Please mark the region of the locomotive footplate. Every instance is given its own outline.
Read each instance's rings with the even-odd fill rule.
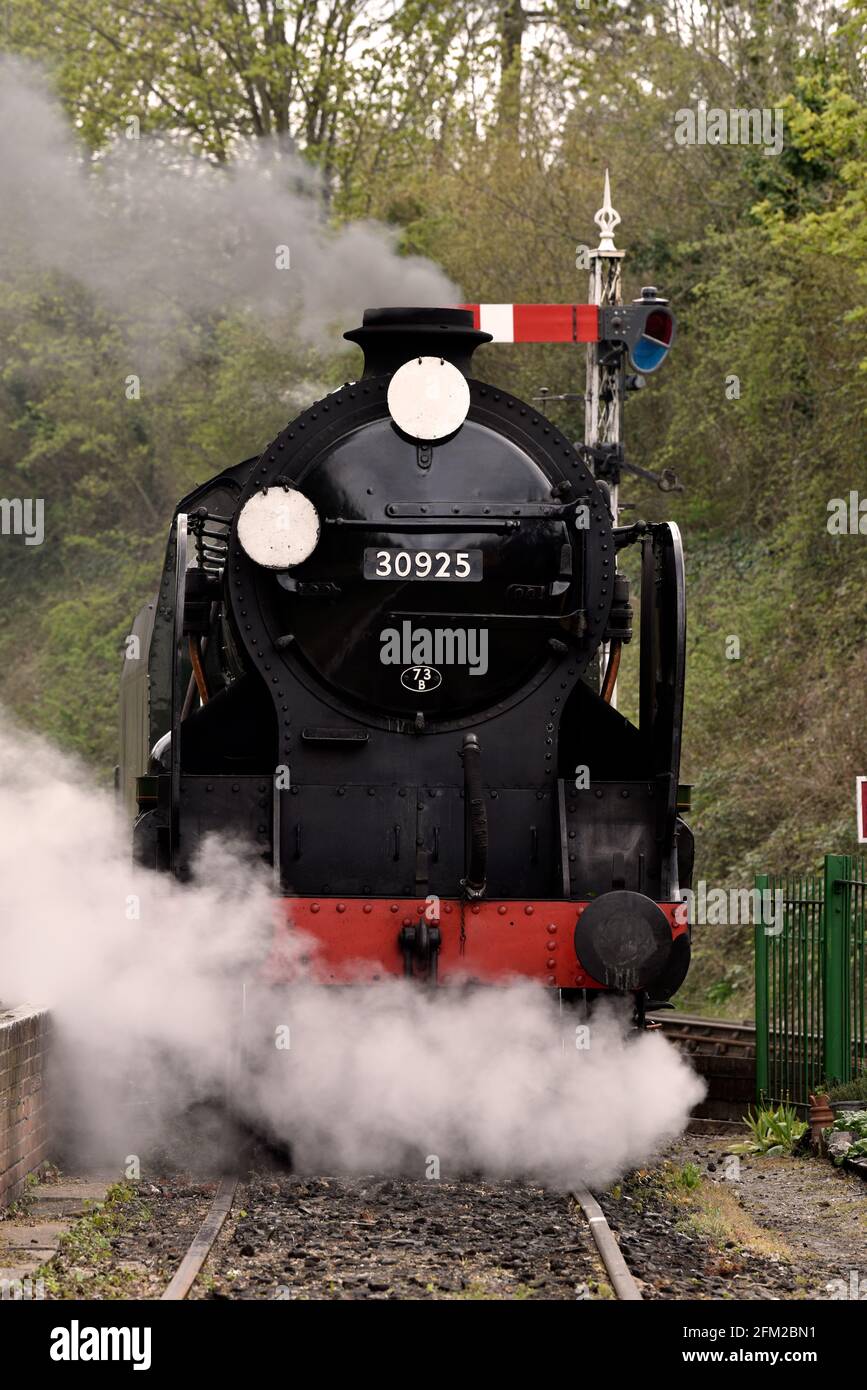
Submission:
[[[274,985],[308,978],[324,984],[367,983],[389,975],[411,975],[439,984],[477,982],[501,984],[511,978],[527,978],[550,987],[600,989],[607,988],[590,974],[580,959],[581,921],[589,902],[500,900],[466,903],[458,899],[295,897],[276,900],[277,918],[271,952],[263,967],[263,981]],[[689,931],[683,902],[658,903],[670,927],[672,943]]]

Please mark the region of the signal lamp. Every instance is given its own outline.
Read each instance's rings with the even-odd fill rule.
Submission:
[[[644,287],[640,298],[628,306],[615,306],[601,309],[600,314],[601,339],[608,342],[622,344],[626,347],[629,364],[639,374],[646,375],[656,371],[664,361],[673,342],[675,330],[675,319],[665,299],[658,297],[655,287]]]

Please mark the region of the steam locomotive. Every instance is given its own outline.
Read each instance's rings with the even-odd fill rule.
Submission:
[[[472,354],[489,339],[466,309],[373,309],[346,338],[364,350],[364,373],[305,409],[262,453],[222,472],[181,500],[174,516],[158,595],[133,624],[142,659],[123,663],[119,787],[133,818],[136,860],[186,879],[205,835],[219,831],[269,866],[276,903],[275,950],[303,931],[315,977],[329,984],[399,973],[432,984],[528,977],[572,999],[606,990],[634,995],[638,1009],[668,999],[686,976],[691,946],[680,893],[691,884],[692,840],[678,801],[685,642],[684,573],[680,536],[674,524],[615,526],[609,493],[586,454],[530,404],[470,374]],[[617,557],[627,545],[640,548],[640,718],[636,727],[614,707],[611,696],[622,646],[632,636],[632,600]]]

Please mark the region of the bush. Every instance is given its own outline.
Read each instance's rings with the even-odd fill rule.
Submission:
[[[864,1101],[867,1106],[867,1072],[862,1072],[858,1077],[845,1083],[834,1084],[828,1087],[826,1092],[831,1101]]]

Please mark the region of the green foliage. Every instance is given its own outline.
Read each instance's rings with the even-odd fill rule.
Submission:
[[[140,1197],[134,1185],[122,1182],[110,1185],[104,1198],[75,1223],[61,1236],[56,1256],[35,1272],[34,1278],[43,1280],[50,1298],[127,1298],[133,1275],[129,1269],[115,1269],[112,1257],[117,1237],[132,1230],[141,1230],[151,1219],[151,1213]]]
[[[843,1132],[850,1131],[861,1137],[867,1137],[867,1109],[860,1111],[848,1112],[838,1115],[830,1129],[834,1132]]]
[[[867,1071],[864,1071],[857,1077],[847,1082],[833,1084],[827,1088],[826,1093],[831,1101],[858,1101],[862,1100],[867,1104]]]
[[[744,1117],[752,1136],[750,1140],[732,1147],[731,1152],[737,1154],[755,1154],[769,1157],[792,1153],[799,1141],[808,1129],[807,1123],[800,1119],[794,1106],[783,1104],[775,1109],[760,1108],[754,1113],[750,1112]]]
[[[700,1186],[702,1179],[701,1171],[697,1164],[688,1162],[681,1167],[671,1171],[670,1182],[675,1188],[685,1191],[690,1191]]]
[[[723,979],[717,981],[707,989],[707,997],[709,1004],[716,1007],[726,1003],[732,996],[735,990],[734,984],[730,980]]]
[[[848,1159],[862,1158],[867,1157],[867,1109],[838,1115],[831,1127],[823,1131],[825,1137],[834,1132],[851,1133],[852,1140],[847,1149],[834,1155],[835,1166],[841,1166]]]

